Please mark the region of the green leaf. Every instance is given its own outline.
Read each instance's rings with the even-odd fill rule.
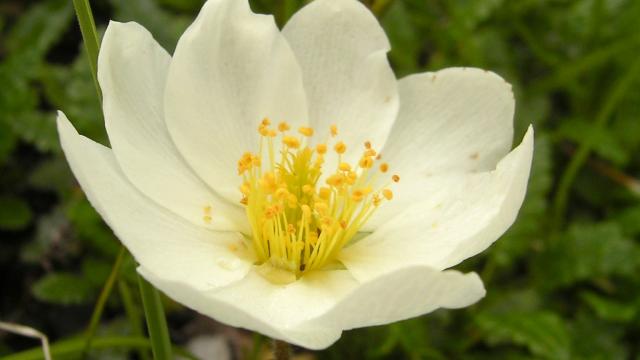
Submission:
[[[600,319],[616,322],[628,322],[633,320],[639,309],[632,303],[623,303],[597,294],[592,292],[581,292],[581,297],[596,313]]]
[[[607,128],[597,128],[587,121],[582,121],[575,119],[562,120],[555,136],[570,140],[576,143],[584,143],[586,138],[592,138],[593,151],[602,158],[611,162],[617,165],[625,165],[629,160],[629,155],[626,150],[619,142],[612,132]]]
[[[40,56],[44,56],[54,43],[58,40],[69,25],[72,18],[72,9],[71,2],[66,0],[50,0],[43,1],[31,7],[28,12],[20,17],[18,22],[13,28],[6,41],[6,45],[9,52],[32,51]]]
[[[635,236],[640,235],[640,205],[634,205],[624,209],[612,217],[621,228],[623,232],[626,236]]]
[[[32,288],[33,295],[39,300],[45,302],[61,305],[79,305],[87,303],[94,298],[95,290],[87,279],[78,276],[70,273],[60,272],[47,274],[35,283]]]
[[[21,139],[33,145],[42,152],[59,152],[60,148],[56,126],[55,117],[54,113],[46,113],[35,111],[30,112],[26,112],[15,118],[10,124],[14,132],[19,135]]]
[[[632,276],[636,273],[640,260],[640,251],[637,244],[624,236],[621,229],[617,224],[610,222],[599,223],[573,224],[567,233],[558,238],[555,243],[547,252],[540,254],[536,268],[539,281],[542,286],[550,288],[569,285],[579,281],[589,280],[599,276],[622,275]]]
[[[505,344],[514,344],[526,346],[532,354],[542,358],[551,359],[570,359],[571,346],[568,332],[561,318],[553,313],[542,311],[533,312],[497,314],[482,313],[476,317],[476,323],[485,334],[490,345]]]
[[[31,221],[32,217],[32,213],[27,203],[23,200],[19,198],[10,196],[11,197],[0,197],[0,229],[11,230],[20,230],[26,227]]]

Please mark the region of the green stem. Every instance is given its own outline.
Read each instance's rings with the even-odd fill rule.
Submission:
[[[154,360],[168,360],[172,359],[171,349],[171,345],[165,316],[159,293],[154,287],[145,280],[142,276],[138,275],[139,285],[149,333]]]
[[[111,349],[115,348],[126,349],[147,349],[151,348],[151,344],[148,339],[141,337],[99,337],[94,339],[93,344],[93,349]],[[51,354],[54,359],[62,358],[77,357],[82,351],[84,347],[84,338],[75,338],[56,342],[51,347]],[[3,360],[41,360],[43,356],[41,347],[36,347],[31,349],[4,357]],[[183,349],[176,347],[174,349],[175,353],[192,360],[198,360],[194,355]]]
[[[144,331],[139,310],[134,302],[129,285],[124,280],[120,279],[118,281],[118,287],[121,299],[131,327],[132,335],[139,337],[144,337]],[[149,360],[149,352],[145,349],[138,349],[139,351],[138,356],[143,360]]]
[[[256,360],[258,359],[261,352],[262,347],[263,337],[262,335],[258,333],[254,333],[253,336],[253,343],[251,351],[247,359],[252,360]]]
[[[593,135],[585,138],[572,158],[561,178],[558,187],[553,203],[554,214],[552,228],[553,232],[556,232],[562,228],[567,207],[570,190],[579,171],[590,155],[593,144]],[[619,103],[624,97],[629,88],[634,82],[636,78],[640,73],[640,58],[630,67],[628,72],[618,80],[613,89],[609,94],[600,110],[597,114],[593,126],[593,133],[598,132],[603,130]]]
[[[97,65],[99,49],[99,41],[95,24],[89,1],[90,0],[72,0],[83,39],[84,46],[89,60],[92,75],[94,83],[100,102],[102,101],[102,96],[97,76]]]
[[[125,247],[121,245],[118,255],[112,267],[111,272],[106,282],[103,287],[96,303],[88,326],[86,331],[85,340],[85,345],[82,354],[82,358],[86,358],[88,352],[91,347],[91,342],[101,318],[104,308],[113,288],[113,286],[118,277],[119,271],[123,261],[126,252]]]

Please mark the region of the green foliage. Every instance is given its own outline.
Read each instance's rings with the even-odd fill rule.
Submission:
[[[516,101],[515,144],[531,123],[536,131],[535,155],[526,199],[514,226],[484,254],[458,266],[461,271],[477,271],[485,282],[488,295],[476,305],[464,310],[444,310],[391,325],[348,331],[332,348],[316,353],[318,359],[370,358],[375,359],[631,359],[640,355],[640,271],[640,79],[631,77],[615,97],[614,107],[606,102],[638,61],[640,2],[633,0],[484,0],[363,0],[374,9],[392,44],[389,58],[398,77],[450,66],[473,66],[495,71],[513,85]],[[8,275],[0,304],[0,318],[41,325],[44,330],[64,339],[82,332],[120,246],[76,184],[59,147],[55,123],[56,110],[63,110],[82,134],[108,145],[101,111],[70,0],[5,0],[0,3],[0,220],[0,271]],[[140,22],[171,53],[182,31],[191,23],[204,0],[91,0],[99,29],[104,29],[108,20]],[[139,325],[126,326],[140,322],[140,299],[127,291],[136,288],[135,263],[129,256],[122,266],[118,290],[110,296],[99,332],[111,335],[142,334]],[[553,217],[560,179],[579,148],[589,140],[593,147],[567,190],[568,206]],[[255,12],[274,14],[280,26],[308,0],[250,0]],[[181,340],[189,337],[180,331],[184,319],[194,317],[169,301],[171,333]],[[0,356],[28,346],[1,338]],[[125,352],[91,352],[91,358],[123,358]],[[62,322],[55,314],[73,304],[74,314]],[[595,125],[599,113],[607,115]]]
[[[32,218],[32,213],[27,203],[22,199],[15,197],[0,197],[0,229],[15,230],[21,229],[27,226]]]
[[[576,282],[616,275],[623,276],[631,276],[636,273],[640,264],[640,250],[634,242],[624,237],[620,228],[616,223],[603,223],[594,224],[573,224],[567,233],[556,239],[557,243],[552,245],[544,255],[539,257],[538,274],[540,281],[544,281],[543,288],[550,288],[570,285]]]
[[[64,305],[74,305],[83,304],[92,298],[93,293],[93,289],[87,279],[80,276],[69,273],[58,272],[46,275],[33,285],[32,290],[33,294],[38,300],[55,304]]]
[[[569,334],[562,319],[554,313],[541,311],[526,313],[520,313],[514,312],[496,315],[482,314],[476,317],[479,328],[487,334],[487,342],[492,345],[510,343],[526,346],[535,355],[541,358],[552,359],[569,359],[571,354],[570,349],[570,339]]]

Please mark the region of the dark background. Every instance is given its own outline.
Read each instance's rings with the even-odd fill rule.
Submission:
[[[380,0],[369,2],[393,43],[390,58],[398,76],[452,66],[473,66],[495,71],[513,85],[516,97],[516,144],[531,122],[536,130],[535,158],[527,198],[516,224],[489,250],[458,267],[478,272],[487,285],[487,297],[468,309],[439,312],[391,325],[346,332],[331,349],[313,354],[297,349],[299,355],[321,358],[494,359],[640,359],[640,184],[636,178],[640,172],[640,0]],[[71,345],[86,328],[99,292],[107,279],[120,245],[87,202],[62,157],[55,127],[55,110],[62,108],[81,133],[106,144],[102,117],[70,0],[0,0],[0,279],[0,320],[32,326],[47,334],[52,342],[65,341]],[[92,0],[97,25],[102,31],[109,19],[139,22],[149,29],[163,46],[172,51],[180,34],[196,15],[202,0]],[[146,353],[124,345],[127,338],[139,336],[143,328],[133,262],[127,257],[100,324],[97,338],[126,339],[91,352],[91,359],[146,358]],[[257,356],[269,342],[260,336],[219,325],[167,300],[166,304],[173,343],[183,346],[197,334],[218,334],[238,358]],[[275,14],[280,25],[304,3],[300,0],[254,0],[254,11]],[[0,332],[0,356],[38,346],[38,341]]]

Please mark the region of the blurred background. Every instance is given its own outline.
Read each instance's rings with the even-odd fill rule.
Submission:
[[[515,144],[519,142],[528,123],[536,128],[535,158],[527,197],[516,224],[491,249],[457,267],[463,270],[479,272],[488,290],[486,298],[470,308],[452,311],[441,310],[426,316],[386,326],[349,331],[330,349],[313,353],[297,349],[297,357],[324,359],[640,359],[640,141],[640,0],[378,0],[365,2],[377,14],[393,45],[389,57],[398,76],[452,66],[473,66],[495,71],[513,85],[517,103]],[[70,0],[0,0],[0,321],[24,324],[44,332],[54,344],[54,358],[79,358],[83,334],[119,251],[119,243],[90,206],[73,177],[62,154],[55,129],[55,109],[63,109],[81,133],[107,145],[102,116]],[[132,258],[126,256],[99,320],[90,359],[150,359],[143,337],[144,325]],[[221,358],[265,358],[269,340],[242,330],[226,327],[164,299],[173,343],[194,353],[211,350]],[[181,33],[195,17],[203,0],[91,0],[97,26],[102,31],[109,19],[141,22],[170,53]],[[23,360],[42,358],[38,341],[0,331],[0,356]],[[274,14],[280,26],[305,2],[300,0],[252,0],[254,11]]]

